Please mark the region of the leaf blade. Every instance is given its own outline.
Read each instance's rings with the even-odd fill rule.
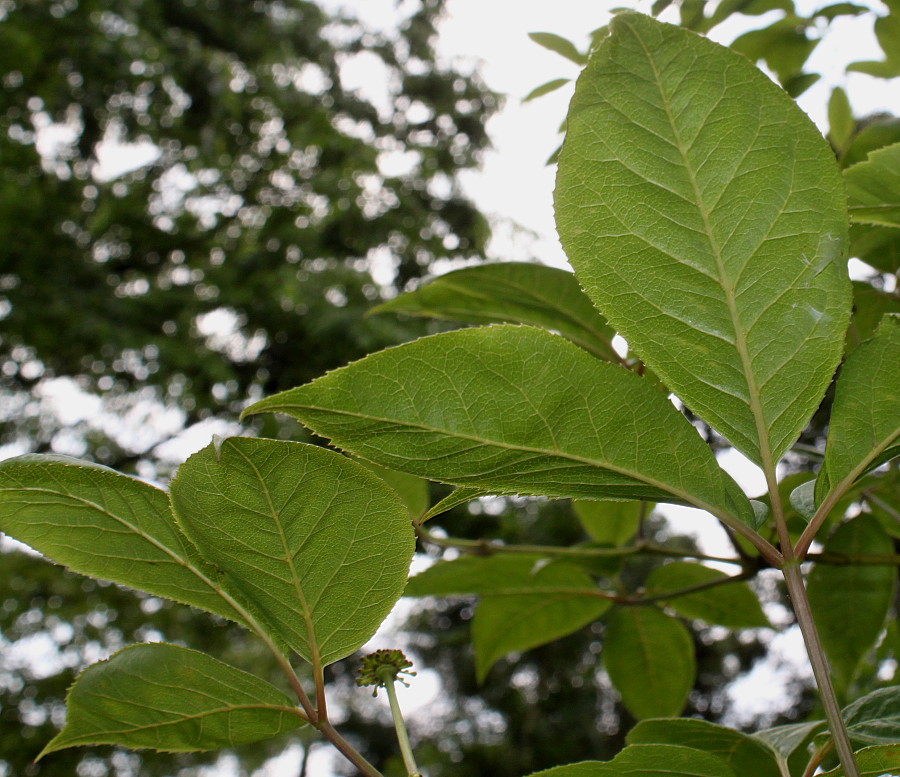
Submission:
[[[147,748],[168,752],[192,752],[230,747],[267,738],[295,728],[305,722],[286,695],[266,682],[199,652],[163,643],[132,645],[115,654],[111,659],[90,666],[81,673],[68,693],[66,726],[42,751],[39,758],[56,751],[79,745],[117,744],[136,749]]]
[[[561,766],[535,773],[530,777],[676,777],[736,777],[734,772],[721,758],[689,747],[664,744],[635,744],[625,748],[610,762],[589,761]]]
[[[850,286],[843,265],[847,229],[841,178],[830,150],[816,129],[787,97],[741,57],[685,31],[628,12],[613,19],[614,34],[598,50],[579,81],[570,112],[566,142],[560,160],[555,199],[558,227],[563,245],[588,295],[641,357],[683,401],[754,461],[775,460],[791,445],[819,403],[839,359],[850,306]],[[714,155],[716,166],[703,164]]]
[[[230,438],[216,449],[209,445],[183,464],[171,486],[172,505],[178,520],[209,562],[216,565],[299,655],[312,662],[327,664],[349,655],[373,634],[403,591],[415,542],[407,510],[397,494],[367,468],[334,452],[313,445],[251,438]]]
[[[852,221],[876,225],[900,228],[900,142],[872,151],[865,160],[849,167],[844,172],[844,178],[847,185],[849,210]]]

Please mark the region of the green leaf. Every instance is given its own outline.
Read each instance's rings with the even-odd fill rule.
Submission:
[[[465,268],[438,277],[414,291],[399,296],[374,308],[371,313],[399,313],[460,321],[472,324],[501,323],[523,323],[554,330],[599,358],[614,362],[622,361],[610,344],[616,333],[605,321],[579,286],[574,274],[562,270],[535,264],[509,262]]]
[[[140,480],[120,474],[102,466],[65,457],[28,455],[0,461],[0,531],[25,543],[52,560],[79,573],[106,580],[205,610],[245,625],[245,613],[236,609],[234,600],[224,591],[215,571],[201,560],[198,551],[177,527],[165,492]]]
[[[844,566],[817,564],[809,575],[808,589],[809,599],[838,691],[848,689],[862,658],[878,639],[893,600],[896,572],[891,566],[863,565],[848,565]],[[837,528],[824,545],[825,552],[849,555],[885,555],[893,553],[893,542],[871,515],[862,514]]]
[[[189,458],[171,484],[171,500],[180,525],[201,551],[260,612],[290,647],[307,660],[325,665],[350,654],[371,637],[402,593],[415,544],[407,510],[395,492],[365,467],[341,455],[313,445],[250,438],[230,438],[216,448],[211,445]]]
[[[612,682],[621,695],[623,704],[636,719],[677,716],[682,710],[693,685],[696,672],[693,641],[686,627],[679,621],[650,606],[618,607],[609,618],[602,655],[604,664]]]
[[[900,142],[871,152],[866,160],[847,168],[844,172],[844,177],[847,187],[850,218],[855,222],[900,228]]]
[[[853,16],[857,16],[869,12],[871,9],[865,6],[848,2],[839,2],[816,10],[813,15],[817,18],[824,18],[831,21],[840,16],[848,15]]]
[[[753,736],[765,743],[775,751],[783,762],[789,766],[789,774],[800,774],[805,767],[809,759],[807,746],[818,732],[826,728],[826,721],[813,721],[809,722],[779,726],[757,732]]]
[[[888,745],[900,742],[900,686],[893,686],[876,690],[846,706],[841,712],[852,742],[856,745]]]
[[[808,480],[791,491],[789,498],[789,502],[799,516],[800,516],[808,523],[816,513],[815,492],[815,480]]]
[[[752,507],[731,479],[721,470],[699,435],[668,401],[647,382],[625,369],[599,361],[560,337],[535,328],[505,325],[461,330],[428,337],[371,355],[303,386],[258,402],[244,413],[283,412],[298,419],[337,446],[386,466],[432,479],[507,494],[690,502],[726,520],[753,520]]]
[[[830,496],[844,492],[864,473],[900,454],[900,315],[883,316],[881,324],[873,339],[857,347],[848,358],[837,381],[823,464],[817,477],[815,494],[818,505]]]
[[[535,32],[528,35],[531,40],[543,47],[568,59],[578,65],[584,65],[587,61],[587,56],[583,54],[568,40],[556,34],[544,32]]]
[[[860,72],[878,78],[891,79],[900,76],[900,61],[857,61],[849,64],[846,68],[847,72]]]
[[[601,501],[573,500],[572,505],[574,512],[587,533],[595,542],[619,547],[627,543],[635,534],[639,528],[642,516],[652,513],[653,503],[634,501],[623,502],[617,501]]]
[[[135,749],[146,748],[168,752],[186,752],[221,749],[269,738],[302,725],[304,721],[288,697],[269,683],[199,652],[172,645],[156,643],[132,645],[115,654],[111,659],[91,665],[81,673],[67,695],[66,727],[44,748],[39,757],[73,746],[113,744]]]
[[[767,627],[771,625],[762,610],[757,597],[745,582],[737,581],[688,594],[663,600],[666,605],[682,617],[702,620],[711,625],[719,625],[733,629]],[[669,592],[727,579],[728,575],[720,571],[696,563],[684,561],[675,561],[655,568],[648,577],[645,586],[648,594],[659,596]]]
[[[361,464],[369,469],[391,487],[400,497],[407,509],[409,516],[412,520],[419,520],[428,509],[429,505],[429,493],[427,481],[415,476],[394,470],[387,469],[378,465],[364,460],[359,460]]]
[[[897,777],[900,773],[900,743],[866,748],[855,753],[855,759],[859,768],[860,777]],[[821,774],[820,777],[843,777],[844,771],[840,766],[838,768]]]
[[[889,227],[879,227],[862,224],[853,224],[850,229],[851,245],[851,255],[860,259],[882,273],[893,273],[900,270],[900,231]]]
[[[640,744],[627,747],[618,753],[611,762],[589,761],[561,766],[535,773],[530,777],[737,777],[734,772],[722,759],[708,753],[681,746],[662,744]]]
[[[871,338],[877,330],[886,314],[900,314],[900,294],[896,291],[889,293],[876,288],[867,282],[857,281],[853,283],[854,309],[850,328],[848,332],[846,349],[848,354],[863,342]]]
[[[819,42],[807,36],[805,20],[793,15],[789,15],[764,28],[750,31],[741,35],[732,42],[731,48],[747,57],[754,62],[763,60],[771,71],[777,75],[779,82],[783,85],[801,72],[808,58]]]
[[[840,357],[850,306],[850,286],[844,263],[847,226],[843,184],[831,150],[812,123],[783,92],[741,56],[686,31],[628,12],[612,19],[613,34],[596,53],[579,80],[568,118],[568,133],[560,160],[556,192],[557,223],[564,247],[586,292],[630,346],[693,411],[705,419],[753,461],[776,460],[791,446],[819,404]]]
[[[828,103],[829,137],[836,149],[843,149],[854,133],[856,124],[846,92],[841,87],[835,87],[832,92]]]
[[[557,78],[543,84],[533,89],[523,98],[522,102],[528,102],[535,99],[557,90],[572,80],[565,78]]]
[[[492,495],[490,491],[485,491],[481,489],[461,487],[455,489],[448,495],[434,505],[423,514],[420,523],[423,523],[458,506],[469,502],[484,496],[488,496]]]
[[[664,744],[679,745],[706,752],[719,757],[731,767],[737,777],[782,777],[775,753],[769,746],[739,731],[696,719],[653,719],[639,722],[628,734],[626,740],[629,745],[646,744]]]
[[[527,650],[547,643],[572,633],[595,620],[610,607],[610,600],[603,597],[586,573],[574,565],[560,562],[536,567],[528,577],[520,576],[515,579],[520,584],[516,593],[507,581],[501,590],[483,596],[472,619],[472,639],[475,652],[476,675],[479,683],[483,682],[495,662],[509,653]]]

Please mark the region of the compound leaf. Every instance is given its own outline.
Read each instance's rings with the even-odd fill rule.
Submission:
[[[214,571],[201,561],[198,551],[177,527],[165,492],[147,483],[95,464],[59,456],[28,455],[0,461],[0,530],[25,543],[52,560],[79,573],[106,580],[212,612],[245,625],[244,612],[235,609],[235,602],[224,590]]]
[[[305,722],[287,696],[269,683],[199,652],[172,645],[156,643],[132,645],[115,654],[111,659],[91,665],[81,673],[67,695],[66,727],[44,748],[39,757],[73,746],[111,744],[169,752],[187,752],[218,749],[266,739],[297,727]]]
[[[696,670],[693,641],[686,627],[679,621],[650,606],[621,607],[612,613],[608,622],[602,657],[611,680],[621,695],[623,704],[636,719],[677,716],[683,708],[694,681]]]
[[[749,501],[718,465],[699,435],[668,401],[646,381],[624,369],[600,361],[560,337],[536,328],[499,325],[439,334],[376,353],[307,384],[255,403],[244,414],[277,411],[293,416],[339,447],[382,465],[432,479],[504,494],[689,502],[733,523],[754,521]]]
[[[370,638],[402,593],[415,543],[407,510],[397,494],[367,468],[341,455],[314,445],[250,438],[232,438],[201,450],[182,465],[170,488],[173,507],[180,524],[209,562],[215,564],[291,648],[308,660],[326,665],[350,654]]]
[[[585,291],[632,348],[687,405],[754,461],[773,463],[791,446],[820,402],[840,358],[850,309],[850,286],[845,265],[847,222],[843,183],[831,150],[816,128],[788,96],[743,57],[687,31],[632,13],[621,13],[612,20],[612,35],[598,49],[580,78],[569,113],[567,137],[560,158],[555,199],[558,227],[563,245]]]

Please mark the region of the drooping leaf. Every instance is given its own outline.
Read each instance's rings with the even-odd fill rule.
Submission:
[[[642,516],[649,515],[653,508],[652,504],[635,501],[622,502],[616,501],[603,501],[573,500],[572,505],[574,511],[585,530],[595,542],[619,547],[633,537],[638,530]]]
[[[605,667],[625,706],[636,719],[677,716],[682,710],[694,681],[696,670],[693,643],[689,632],[681,622],[650,606],[617,608],[609,617],[602,655]]]
[[[817,564],[809,575],[808,594],[825,652],[828,657],[835,683],[839,690],[846,690],[853,678],[860,661],[878,638],[893,600],[896,572],[893,567],[866,564],[837,565]],[[861,514],[838,528],[825,544],[824,552],[847,555],[887,555],[893,553],[893,542],[871,515]]]
[[[533,89],[523,98],[522,102],[528,102],[535,99],[557,90],[566,84],[572,79],[564,78],[558,78],[545,83]]]
[[[339,447],[385,466],[436,480],[487,490],[491,493],[689,502],[727,520],[753,521],[753,512],[745,496],[721,469],[693,427],[646,381],[622,368],[599,361],[562,338],[536,328],[501,325],[442,333],[377,353],[307,384],[253,404],[245,413],[282,412],[295,417]]]
[[[173,507],[180,524],[199,549],[262,614],[291,648],[308,660],[319,659],[323,665],[344,658],[370,638],[402,593],[415,543],[407,510],[395,492],[364,466],[318,446],[251,438],[232,438],[194,454],[180,469],[170,488]]]
[[[613,18],[611,37],[601,46],[580,78],[572,104],[556,188],[557,222],[563,245],[587,294],[637,353],[691,409],[713,425],[752,460],[776,459],[793,443],[822,398],[839,359],[850,306],[850,287],[843,261],[846,248],[846,215],[842,181],[831,151],[815,127],[788,97],[742,57],[686,31],[626,12]]]
[[[855,753],[855,758],[859,771],[860,777],[900,777],[900,744],[892,744],[890,745],[876,746],[865,748]],[[835,769],[821,774],[820,777],[844,777],[844,769],[839,767]]]
[[[200,558],[198,552],[176,525],[165,491],[102,466],[66,457],[28,455],[0,461],[0,531],[25,543],[57,563],[62,564],[79,573],[109,581],[206,610],[245,625],[245,619],[210,568]]]
[[[569,40],[553,33],[541,32],[529,33],[529,38],[539,45],[568,59],[578,65],[584,65],[587,60],[586,55],[582,54]]]
[[[570,634],[596,619],[610,607],[609,599],[603,598],[586,573],[574,565],[563,563],[553,563],[537,568],[529,577],[520,579],[522,584],[517,593],[512,593],[508,582],[505,589],[482,597],[472,620],[472,639],[475,652],[476,674],[479,682],[483,682],[494,663],[508,653],[527,650],[542,645]]]
[[[579,286],[573,274],[560,269],[530,263],[508,262],[465,268],[440,276],[412,291],[401,295],[373,309],[373,313],[391,312],[453,320],[474,324],[499,323],[523,323],[554,330],[599,358],[614,362],[621,361],[610,344],[616,332],[605,321]]]
[[[146,748],[169,752],[187,752],[220,749],[265,739],[295,728],[305,723],[289,698],[269,683],[199,652],[172,645],[158,643],[132,645],[115,654],[111,659],[90,666],[80,674],[67,695],[66,727],[44,748],[39,757],[73,746],[115,744],[135,749]]]
[[[663,744],[638,744],[629,746],[619,752],[613,760],[608,762],[589,761],[561,766],[535,773],[530,777],[738,777],[725,761],[709,753],[682,746]]]
[[[847,185],[849,210],[852,221],[881,226],[900,228],[900,142],[871,152],[866,160],[844,170],[844,178]]]
[[[663,600],[666,605],[683,617],[702,620],[711,625],[719,625],[734,629],[766,627],[771,625],[762,610],[757,597],[745,582],[738,581]],[[655,596],[729,578],[725,573],[693,562],[676,561],[656,567],[648,577],[645,586],[648,593]]]
[[[837,383],[830,421],[824,460],[816,481],[815,499],[819,505],[833,493],[841,493],[868,470],[900,454],[900,315],[885,315],[873,339],[861,345],[848,357]]]
[[[626,740],[629,745],[646,744],[664,744],[679,745],[710,753],[720,758],[729,765],[737,777],[782,777],[775,752],[766,744],[736,730],[700,720],[683,718],[685,719],[659,719],[640,721],[628,734]]]

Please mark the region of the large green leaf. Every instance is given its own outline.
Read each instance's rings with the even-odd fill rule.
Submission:
[[[820,505],[832,492],[842,493],[867,470],[900,454],[900,315],[885,315],[873,339],[857,347],[847,359],[837,383],[830,421],[824,460],[816,482],[816,500]]]
[[[364,466],[319,446],[252,438],[232,438],[199,451],[183,464],[171,485],[172,505],[181,526],[201,551],[258,610],[292,649],[308,660],[328,664],[348,655],[370,638],[403,591],[414,546],[414,538],[407,510],[395,492]]]
[[[399,296],[375,308],[372,312],[392,312],[460,321],[473,324],[500,323],[518,323],[534,325],[554,330],[602,359],[615,362],[620,360],[610,344],[615,332],[605,321],[579,286],[573,274],[563,270],[535,264],[511,262],[464,268],[439,277],[413,291]]]
[[[855,753],[855,758],[859,771],[860,777],[898,777],[900,773],[900,744],[892,744],[892,745],[876,746],[865,748]],[[840,767],[831,771],[823,773],[819,777],[844,777],[844,770]]]
[[[572,505],[574,511],[585,530],[595,542],[619,547],[633,537],[639,528],[642,516],[647,515],[652,511],[653,505],[648,503],[633,501],[624,502],[612,501],[573,500]]]
[[[307,384],[255,403],[244,414],[278,410],[295,417],[339,447],[385,466],[436,480],[489,490],[493,493],[688,502],[731,522],[754,520],[749,501],[718,465],[699,435],[663,396],[635,374],[594,358],[562,338],[536,328],[501,325],[442,333],[377,353]]]
[[[535,773],[529,777],[737,777],[727,763],[715,755],[683,746],[663,744],[639,744],[626,747],[610,762],[589,761],[561,766]]]
[[[694,681],[696,670],[693,643],[689,632],[681,622],[650,606],[618,608],[609,617],[602,655],[605,667],[613,683],[621,695],[623,704],[638,719],[676,716],[681,712]]]
[[[734,629],[764,627],[771,625],[762,610],[757,597],[744,581],[736,581],[677,597],[664,599],[665,605],[686,618],[703,620],[712,625],[719,625]],[[649,575],[645,585],[648,594],[659,596],[667,593],[724,580],[730,577],[723,572],[699,564],[685,561],[675,561],[658,567]]]
[[[183,752],[220,749],[268,738],[297,727],[305,722],[287,696],[269,683],[199,652],[172,645],[156,643],[132,645],[114,655],[110,660],[91,665],[81,673],[67,695],[66,726],[44,749],[39,757],[73,746],[115,744],[135,749],[150,748],[158,751]]]
[[[728,764],[738,777],[782,777],[775,752],[767,745],[739,731],[700,720],[683,718],[685,719],[656,719],[641,721],[627,735],[628,745],[645,744],[665,744],[680,745],[716,755]]]
[[[850,306],[850,286],[844,262],[847,238],[845,194],[833,153],[814,125],[781,90],[741,56],[688,32],[630,12],[613,18],[613,33],[595,54],[579,80],[569,114],[567,136],[560,160],[555,199],[558,227],[564,247],[586,292],[630,346],[693,411],[704,418],[754,461],[775,460],[791,446],[819,403],[840,357]]]
[[[245,623],[244,615],[234,608],[233,599],[224,590],[214,571],[199,558],[198,552],[176,526],[165,492],[140,480],[114,472],[106,467],[65,457],[28,455],[0,461],[0,530],[25,543],[57,563],[62,564],[79,573],[120,584],[221,615],[239,623]]]
[[[516,593],[512,593],[508,582],[505,589],[482,597],[472,622],[472,638],[475,651],[477,679],[482,682],[493,664],[508,653],[530,649],[570,634],[596,619],[609,608],[611,602],[601,594],[584,571],[573,565],[565,563],[552,563],[534,570],[527,577],[517,576],[519,585]]]
[[[848,687],[863,656],[874,644],[880,634],[893,599],[896,573],[892,566],[850,564],[845,566],[817,564],[809,575],[808,592],[823,646],[829,661],[836,686],[842,691]],[[893,553],[893,542],[872,515],[862,514],[838,528],[825,544],[824,552],[848,555],[888,555]]]
[[[900,227],[900,142],[871,152],[866,160],[844,170],[844,177],[847,187],[850,217],[853,221],[875,225],[894,227]]]

